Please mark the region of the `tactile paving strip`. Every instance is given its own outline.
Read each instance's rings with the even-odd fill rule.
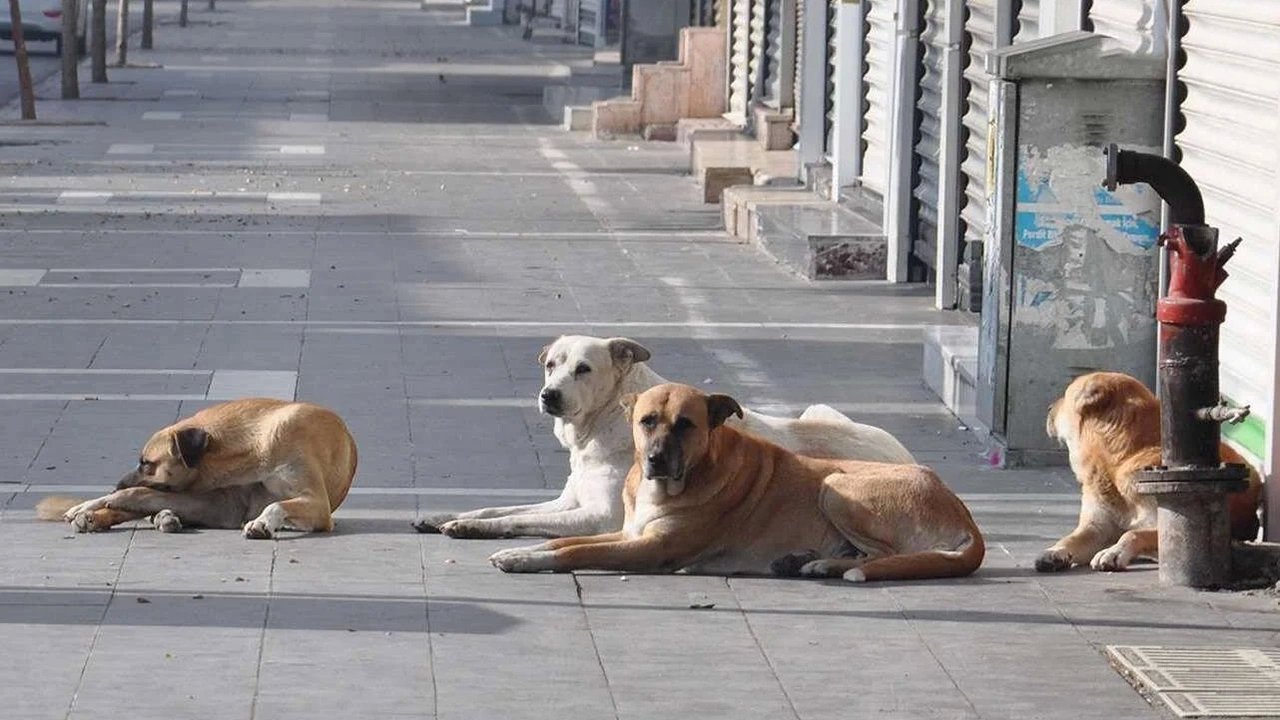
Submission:
[[[1280,649],[1250,648],[1128,646],[1107,646],[1107,652],[1113,662],[1147,693],[1163,700],[1176,716],[1191,718],[1280,717]]]

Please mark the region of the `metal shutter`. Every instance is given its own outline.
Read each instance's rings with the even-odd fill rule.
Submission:
[[[793,128],[800,128],[800,96],[804,94],[804,0],[796,0],[796,40],[795,63],[791,65],[791,106],[795,109]]]
[[[1208,223],[1220,228],[1220,244],[1244,237],[1236,256],[1227,267],[1230,277],[1217,292],[1229,307],[1221,330],[1220,359],[1222,393],[1236,402],[1252,405],[1258,417],[1270,418],[1272,371],[1265,352],[1274,343],[1271,307],[1276,289],[1277,217],[1280,155],[1280,3],[1251,0],[1189,0],[1184,9],[1187,31],[1181,42],[1186,61],[1177,76],[1186,93],[1179,110],[1185,125],[1176,137],[1182,167],[1196,180],[1204,196]]]
[[[941,110],[943,90],[943,72],[947,50],[947,0],[926,0],[919,42],[922,50],[920,88],[917,106],[919,124],[915,149],[917,170],[913,191],[916,222],[912,253],[930,268],[937,263],[936,251],[940,178],[940,155],[942,128]]]
[[[893,95],[892,84],[896,34],[894,0],[863,0],[868,3],[864,71],[864,115],[862,181],[863,187],[879,194],[881,198],[885,197],[889,173],[889,153],[892,112],[891,105]]]
[[[834,136],[836,105],[835,105],[837,50],[838,37],[837,28],[837,7],[840,0],[831,0],[827,7],[826,30],[826,36],[825,93],[825,100],[826,106],[824,118],[824,154],[829,158],[834,149]]]
[[[752,0],[749,29],[748,96],[752,102],[760,99],[763,93],[764,67],[764,57],[769,6],[777,0]]]
[[[783,38],[782,32],[787,29],[782,22],[782,0],[764,0],[768,10],[765,14],[764,51],[764,86],[760,94],[765,105],[775,109],[785,106],[782,95],[784,91],[791,89],[786,86],[786,74],[782,72],[782,64],[786,57],[783,53],[783,45],[791,38]]]
[[[748,66],[750,50],[749,39],[751,12],[751,0],[732,0],[730,11],[730,38],[728,110],[728,116],[737,122],[745,122],[748,104],[749,91]]]
[[[1021,0],[1017,15],[1017,25],[1014,36],[1014,42],[1024,42],[1040,38],[1040,8],[1041,0]]]
[[[985,70],[985,56],[994,47],[996,28],[995,0],[969,0],[965,25],[965,32],[968,46],[964,59],[966,63],[963,73],[964,87],[961,92],[965,100],[962,134],[965,138],[961,161],[963,193],[960,199],[964,242],[982,245],[985,228],[988,119],[988,77]]]
[[[1124,48],[1132,52],[1152,52],[1154,48],[1153,31],[1157,26],[1156,0],[1092,0],[1087,18],[1092,22],[1094,32],[1116,38]]]

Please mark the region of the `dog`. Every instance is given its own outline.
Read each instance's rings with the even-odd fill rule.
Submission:
[[[345,500],[357,468],[357,443],[339,416],[326,408],[307,403],[255,398],[217,404],[156,432],[143,447],[136,467],[124,475],[112,494],[85,502],[53,496],[37,505],[37,517],[44,520],[66,520],[79,532],[102,531],[121,523],[150,516],[152,524],[162,532],[177,532],[185,525],[213,528],[240,529],[247,539],[268,539],[284,528],[307,532],[332,530],[332,512]]]
[[[965,505],[926,466],[808,458],[725,424],[727,418],[745,414],[737,402],[727,395],[709,395],[686,385],[664,384],[622,400],[632,428],[635,450],[625,492],[626,518],[621,532],[557,539],[533,547],[508,549],[492,554],[490,561],[505,572],[570,571],[589,569],[640,572],[684,571],[701,574],[841,577],[852,582],[958,577],[973,573],[986,555],[983,537]]]
[[[554,418],[554,435],[570,453],[570,473],[559,498],[539,504],[488,508],[457,514],[446,513],[424,518],[413,524],[421,532],[441,532],[454,538],[489,538],[523,536],[554,537],[597,534],[621,529],[623,521],[623,486],[634,457],[629,423],[618,400],[629,394],[638,393],[667,381],[646,365],[652,353],[632,339],[562,336],[541,350],[537,360],[544,369],[544,383],[538,398],[540,411]],[[770,416],[745,410],[734,426],[806,455],[898,463],[914,463],[912,455],[895,437],[880,428],[857,423],[827,405],[812,405],[797,419]]]
[[[1062,397],[1051,404],[1046,420],[1046,432],[1067,447],[1070,465],[1083,491],[1077,528],[1040,554],[1034,565],[1039,572],[1061,571],[1086,562],[1097,571],[1123,571],[1135,558],[1158,559],[1157,502],[1152,496],[1138,494],[1133,474],[1142,468],[1161,465],[1161,421],[1159,399],[1136,378],[1116,372],[1095,372],[1078,377],[1068,385]],[[1251,468],[1246,490],[1228,495],[1232,538],[1239,540],[1255,539],[1259,525],[1257,511],[1262,487],[1260,475]],[[1223,463],[1244,463],[1241,456],[1224,443],[1220,448]]]

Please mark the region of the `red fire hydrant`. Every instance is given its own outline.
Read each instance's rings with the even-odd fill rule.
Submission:
[[[1204,224],[1203,202],[1196,184],[1179,166],[1160,156],[1120,150],[1113,144],[1107,148],[1107,175],[1103,184],[1112,191],[1120,184],[1147,182],[1170,206],[1170,229],[1160,240],[1168,255],[1169,292],[1156,303],[1159,326],[1158,394],[1161,404],[1162,466],[1138,472],[1138,492],[1157,497],[1161,583],[1203,588],[1224,586],[1230,579],[1230,535],[1226,494],[1246,489],[1247,469],[1242,465],[1220,463],[1220,421],[1241,421],[1249,408],[1229,408],[1221,402],[1219,391],[1219,327],[1225,318],[1226,304],[1214,295],[1227,276],[1224,267],[1240,240],[1218,250],[1218,230]]]

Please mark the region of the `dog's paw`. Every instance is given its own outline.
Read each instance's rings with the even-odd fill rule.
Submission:
[[[842,577],[845,581],[853,583],[862,583],[867,582],[867,578],[865,572],[862,568],[856,567],[843,573]]]
[[[256,519],[246,523],[243,527],[243,536],[248,539],[270,539],[274,536],[271,530],[263,521]]]
[[[1071,556],[1065,549],[1057,548],[1049,548],[1043,552],[1035,561],[1035,568],[1037,572],[1045,573],[1062,571],[1070,568],[1073,561]]]
[[[483,520],[475,520],[459,519],[444,523],[439,526],[439,531],[450,538],[461,539],[476,539],[505,537],[502,533],[493,531],[491,524]]]
[[[152,523],[155,529],[163,533],[175,533],[182,531],[182,525],[180,520],[177,515],[170,510],[164,509],[155,514],[152,518]]]
[[[814,549],[799,553],[792,553],[776,559],[772,562],[770,568],[773,575],[784,577],[795,577],[800,576],[802,567],[818,559],[818,554]]]
[[[1129,563],[1129,559],[1120,545],[1116,545],[1104,549],[1095,554],[1090,563],[1091,567],[1097,571],[1113,572],[1124,571]]]
[[[536,572],[553,569],[554,555],[551,551],[542,551],[523,548],[513,548],[499,551],[490,556],[489,561],[500,570],[510,573],[519,573]]]
[[[818,559],[803,564],[799,569],[798,574],[803,577],[831,577],[835,575],[841,574],[842,570],[830,559]]]
[[[425,516],[415,521],[412,525],[415,530],[420,533],[431,534],[441,534],[441,526],[454,519],[454,514],[440,513]]]
[[[85,512],[76,515],[70,519],[70,523],[74,531],[78,533],[85,533],[96,532],[104,529],[97,526],[94,521],[93,512]]]

